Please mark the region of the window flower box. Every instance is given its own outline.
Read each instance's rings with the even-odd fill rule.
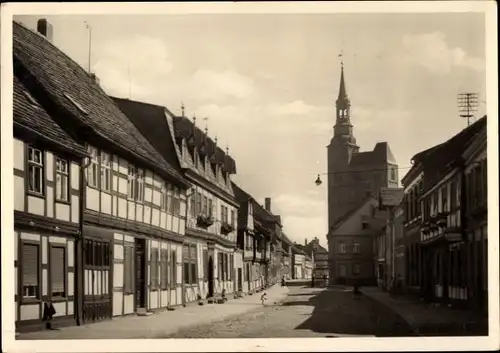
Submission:
[[[228,234],[234,231],[234,226],[228,223],[222,223],[221,228],[221,233],[225,235],[229,235]]]
[[[214,224],[214,220],[212,216],[210,216],[201,214],[197,216],[197,226],[206,229],[212,225]]]

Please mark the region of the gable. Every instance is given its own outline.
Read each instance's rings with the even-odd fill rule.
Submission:
[[[332,231],[333,235],[354,235],[366,232],[367,230],[363,229],[362,222],[363,224],[363,220],[372,218],[374,208],[377,207],[378,200],[374,198],[370,198],[366,201],[340,224],[337,228]]]

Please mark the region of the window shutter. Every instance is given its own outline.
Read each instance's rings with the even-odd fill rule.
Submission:
[[[171,278],[170,276],[171,282],[171,288],[174,289],[176,288],[177,276],[177,267],[176,250],[171,250]]]
[[[24,244],[23,247],[22,267],[23,271],[23,286],[38,286],[38,275],[39,249],[38,245]]]
[[[209,265],[208,260],[208,250],[203,250],[203,257],[204,275],[204,281],[208,281],[208,269]]]
[[[60,247],[51,247],[51,259],[50,263],[51,269],[51,291],[52,295],[59,296],[64,296],[65,292],[65,283],[64,279],[65,275],[65,249]]]

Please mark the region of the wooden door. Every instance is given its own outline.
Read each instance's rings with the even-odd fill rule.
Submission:
[[[112,318],[112,281],[110,261],[112,252],[110,239],[84,238],[84,294],[83,317],[83,322],[94,322]]]

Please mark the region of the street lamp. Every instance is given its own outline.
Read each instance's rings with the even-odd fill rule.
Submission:
[[[320,176],[319,173],[315,182],[316,186],[320,186],[322,183],[321,178],[320,180]]]

